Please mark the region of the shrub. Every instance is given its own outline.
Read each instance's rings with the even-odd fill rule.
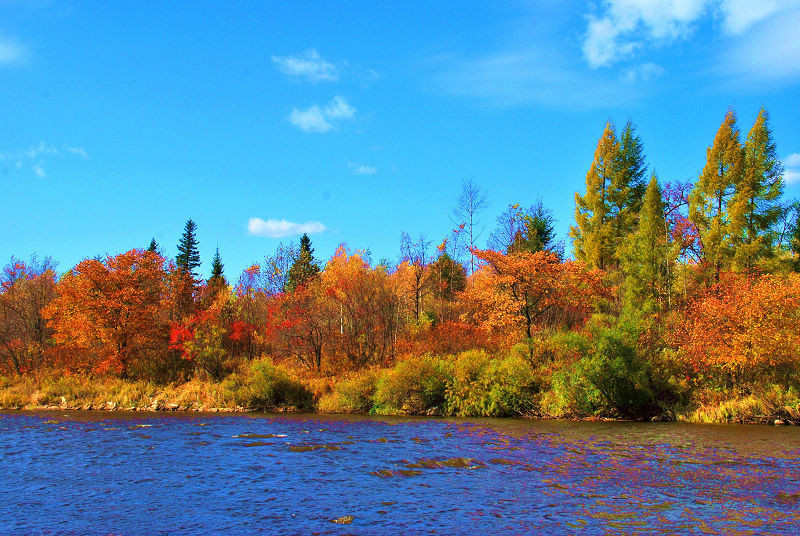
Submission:
[[[250,363],[243,381],[236,375],[229,376],[223,383],[223,388],[228,389],[232,392],[237,403],[241,405],[252,409],[267,410],[278,408],[293,407],[299,409],[311,409],[313,405],[313,397],[302,383],[290,377],[289,373],[282,367],[274,365],[270,358],[261,358]]]
[[[334,384],[331,392],[324,394],[319,400],[318,411],[328,413],[369,413],[373,406],[373,398],[377,381],[377,373],[372,370],[362,370],[353,375]]]
[[[453,366],[453,378],[446,390],[446,410],[448,414],[460,416],[483,416],[500,417],[530,413],[534,408],[535,383],[533,370],[527,360],[514,355],[501,359],[494,359],[482,351],[466,351],[457,357]]]
[[[428,355],[419,357],[412,357],[398,362],[394,368],[384,371],[378,381],[374,397],[375,403],[375,412],[382,414],[423,414],[438,408],[440,412],[445,402],[445,392],[448,382],[452,378],[450,362]]]
[[[649,364],[638,355],[635,344],[631,339],[631,335],[625,331],[624,327],[598,327],[594,332],[595,350],[581,360],[580,365],[587,380],[592,383],[602,395],[608,407],[623,417],[634,418],[648,417],[658,414],[659,410],[651,386]]]

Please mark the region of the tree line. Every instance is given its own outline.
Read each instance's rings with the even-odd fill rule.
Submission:
[[[481,249],[487,193],[472,180],[465,181],[451,216],[454,228],[436,248],[424,235],[401,234],[399,263],[372,262],[369,253],[340,246],[328,262],[320,262],[307,234],[244,270],[235,282],[227,280],[218,247],[207,280],[201,276],[196,223],[188,219],[173,259],[166,256],[153,238],[149,247],[82,261],[58,278],[51,259],[12,260],[5,268],[0,283],[0,364],[4,373],[23,375],[45,370],[172,382],[201,376],[218,382],[248,362],[266,355],[308,376],[335,377],[376,367],[388,367],[410,356],[449,355],[476,349],[496,355],[515,350],[542,373],[541,385],[566,389],[574,399],[590,388],[622,413],[650,413],[701,388],[744,389],[762,383],[796,385],[800,350],[800,209],[783,199],[783,171],[764,108],[743,139],[734,111],[728,111],[707,151],[705,165],[695,181],[662,182],[647,164],[642,140],[631,121],[618,133],[610,122],[605,126],[587,173],[584,192],[575,194],[575,224],[569,229],[574,253],[570,259],[556,234],[553,213],[540,203],[508,205]]]

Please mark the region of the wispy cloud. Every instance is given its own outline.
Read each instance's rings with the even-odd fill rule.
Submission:
[[[764,83],[780,83],[800,80],[800,6],[800,0],[793,2],[795,9],[776,11],[770,17],[760,21],[737,39],[721,54],[718,64],[722,65],[722,72],[743,84],[763,87]]]
[[[52,157],[73,156],[78,156],[85,159],[89,158],[87,151],[83,148],[64,144],[60,147],[43,141],[38,142],[40,143],[21,150],[0,152],[0,161],[14,162],[15,169],[29,168],[37,177],[44,178],[47,176],[44,167],[45,162]]]
[[[633,84],[640,82],[650,82],[660,77],[664,73],[664,69],[655,63],[648,62],[643,64],[631,67],[625,70],[622,75],[622,80],[626,83]]]
[[[795,184],[800,183],[800,153],[793,153],[784,158],[783,162],[785,169],[783,178],[787,184]]]
[[[251,235],[268,237],[273,238],[278,238],[301,235],[305,233],[310,234],[315,234],[324,232],[326,228],[321,222],[315,221],[311,221],[303,223],[297,223],[281,219],[271,219],[265,220],[258,218],[250,218],[248,222],[248,230]]]
[[[621,99],[633,101],[639,98],[640,89],[634,86],[622,91],[622,82],[615,77],[596,72],[587,72],[586,68],[575,64],[563,56],[563,52],[556,47],[541,46],[490,53],[475,57],[463,57],[455,55],[440,55],[429,60],[429,65],[432,70],[432,87],[451,95],[473,97],[494,106],[503,107],[532,104],[539,104],[569,108],[598,108],[621,103]]]
[[[305,132],[316,133],[324,133],[330,131],[341,121],[351,119],[355,116],[357,112],[356,108],[349,104],[345,98],[341,96],[335,96],[328,104],[323,107],[315,105],[303,109],[293,108],[288,118],[289,122]]]
[[[28,50],[23,45],[12,39],[0,36],[0,67],[4,66],[8,66],[21,63],[28,57]]]
[[[377,173],[377,168],[373,166],[348,162],[348,166],[354,175],[372,175]]]
[[[305,79],[312,82],[331,81],[335,81],[339,79],[340,75],[340,69],[335,65],[323,59],[315,49],[310,49],[300,54],[285,56],[272,56],[271,58],[281,72],[291,77],[299,79]]]

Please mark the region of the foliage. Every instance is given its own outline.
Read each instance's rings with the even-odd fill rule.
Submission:
[[[285,286],[285,290],[289,292],[293,292],[299,287],[306,285],[321,271],[313,256],[314,250],[311,246],[311,241],[306,233],[301,237],[299,252],[288,271]]]
[[[511,356],[500,359],[496,359],[481,351],[467,351],[457,356],[452,365],[452,381],[445,391],[446,409],[447,414],[458,416],[476,416],[499,417],[519,415],[525,415],[533,411],[535,382],[533,371],[529,363],[521,357]]]
[[[161,314],[161,307],[164,294],[164,280],[163,259],[156,254],[139,249],[102,260],[84,260],[61,278],[56,287],[58,296],[44,309],[43,316],[54,331],[54,340],[65,347],[78,349],[81,359],[64,363],[65,368],[89,370],[98,373],[113,372],[125,377],[132,361],[139,359],[154,359],[159,352],[163,352],[166,340],[166,324]]]
[[[176,267],[191,275],[193,279],[197,279],[198,275],[195,270],[201,265],[197,239],[196,238],[196,231],[197,225],[191,218],[185,223],[184,231],[178,244],[178,254],[175,261]]]
[[[441,413],[445,402],[445,392],[448,384],[451,379],[450,362],[446,360],[427,355],[419,357],[411,357],[401,360],[391,369],[386,370],[379,378],[374,398],[375,402],[375,412],[381,414],[396,414],[400,413],[415,414],[424,414],[430,411]]]

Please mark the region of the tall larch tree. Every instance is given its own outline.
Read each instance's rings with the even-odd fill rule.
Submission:
[[[574,251],[576,259],[584,262],[592,268],[606,269],[615,257],[615,245],[611,238],[613,226],[609,207],[609,193],[617,170],[619,149],[619,144],[612,124],[608,122],[597,146],[592,164],[586,176],[586,193],[583,197],[576,192],[576,226],[571,226],[570,235],[573,239]]]
[[[634,124],[629,120],[620,135],[616,166],[608,194],[609,208],[609,217],[612,223],[612,239],[615,256],[619,258],[620,248],[624,246],[626,237],[636,230],[638,214],[642,206],[643,200],[647,186],[645,177],[647,170],[642,142],[636,131]]]
[[[731,110],[726,115],[718,130],[713,143],[707,150],[707,162],[689,198],[689,218],[696,227],[702,245],[702,262],[713,271],[715,281],[719,281],[721,271],[730,267],[734,252],[731,230],[731,215],[730,210],[738,187],[742,178],[744,156],[740,140],[740,132],[737,126],[735,113]]]
[[[768,123],[768,112],[762,107],[744,143],[743,173],[733,200],[730,217],[732,241],[735,247],[734,266],[740,270],[749,270],[758,264],[760,260],[772,256],[775,239],[775,227],[784,212],[780,202],[784,187],[782,163],[778,156]]]
[[[197,239],[196,238],[196,224],[192,219],[188,219],[185,225],[183,234],[178,244],[178,254],[176,257],[176,267],[182,269],[196,279],[198,275],[196,271],[201,265]]]
[[[311,241],[306,233],[301,237],[300,244],[300,250],[289,270],[286,283],[286,290],[292,292],[298,287],[304,285],[321,271],[313,256],[314,250],[311,246]]]
[[[653,174],[645,194],[643,203],[639,216],[637,229],[627,242],[622,257],[622,265],[625,275],[625,290],[626,304],[638,311],[653,312],[669,308],[671,279],[674,263],[677,256],[677,249],[671,246],[669,239],[669,231],[665,218],[662,192],[655,174]]]

